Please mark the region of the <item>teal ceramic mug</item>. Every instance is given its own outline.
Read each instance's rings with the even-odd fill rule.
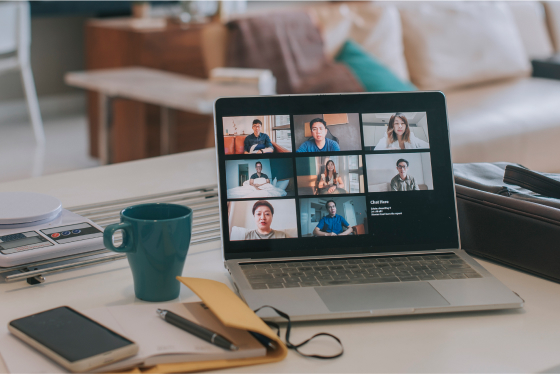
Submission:
[[[192,224],[192,209],[181,205],[157,203],[132,206],[122,210],[120,214],[121,222],[107,226],[104,231],[104,246],[113,251],[126,254],[133,274],[135,295],[142,300],[155,302],[172,300],[178,297],[180,292],[180,282],[175,278],[182,273],[191,238]],[[113,233],[118,230],[123,230],[123,244],[115,248],[113,241]]]

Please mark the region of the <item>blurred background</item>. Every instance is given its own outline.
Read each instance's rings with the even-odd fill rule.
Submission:
[[[517,162],[540,171],[560,172],[560,120],[560,14],[560,2],[413,2],[243,1],[62,1],[0,2],[0,182],[215,146],[210,104],[215,96],[247,94],[441,90],[446,94],[454,162]],[[273,129],[283,134],[285,123]]]

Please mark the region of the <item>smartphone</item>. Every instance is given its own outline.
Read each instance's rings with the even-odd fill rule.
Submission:
[[[138,352],[137,344],[69,307],[62,306],[8,322],[8,328],[11,333],[26,343],[64,367],[73,372],[84,372],[133,356]]]

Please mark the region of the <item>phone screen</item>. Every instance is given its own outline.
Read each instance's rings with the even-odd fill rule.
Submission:
[[[69,361],[74,362],[123,347],[134,343],[81,314],[67,307],[60,307],[9,322],[9,324]]]

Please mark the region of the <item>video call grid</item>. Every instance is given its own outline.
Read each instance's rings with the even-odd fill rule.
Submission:
[[[355,150],[328,152],[296,152],[296,140],[294,134],[294,116],[290,114],[290,130],[292,147],[292,151],[280,154],[276,153],[250,154],[226,155],[225,160],[238,160],[245,159],[250,160],[284,158],[291,158],[293,161],[292,175],[294,188],[294,196],[276,197],[266,197],[265,200],[285,200],[294,199],[296,206],[296,217],[298,238],[303,238],[301,227],[301,213],[300,202],[304,199],[317,197],[328,198],[332,195],[320,195],[300,193],[297,180],[298,174],[296,159],[301,158],[328,156],[353,156],[357,155],[362,157],[362,171],[364,188],[364,192],[356,193],[348,192],[340,196],[361,196],[368,197],[367,195],[384,193],[376,191],[372,192],[368,190],[367,167],[366,155],[385,154],[429,153],[431,157],[431,148],[423,149],[402,149],[397,151],[393,150],[382,150],[378,151],[372,150],[366,150],[363,127],[362,113],[358,113],[359,118],[360,136],[360,150]],[[228,198],[227,201],[237,201],[258,200],[245,198]]]

